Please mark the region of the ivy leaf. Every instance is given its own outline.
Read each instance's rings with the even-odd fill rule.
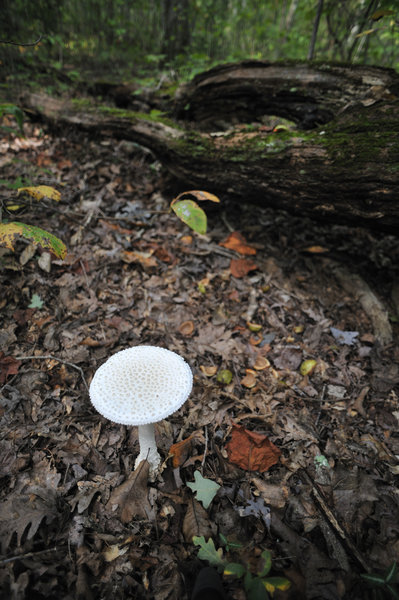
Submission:
[[[223,552],[220,547],[217,551],[211,537],[207,542],[204,536],[193,536],[193,544],[201,547],[198,553],[198,557],[202,560],[206,560],[209,564],[218,568],[223,568],[225,564],[223,557]]]
[[[202,477],[201,473],[198,470],[194,472],[195,482],[193,483],[188,482],[187,484],[196,494],[197,500],[201,502],[205,509],[208,508],[220,487],[220,485],[213,481]]]
[[[38,294],[33,294],[31,300],[30,305],[29,303],[28,308],[36,308],[40,309],[43,307],[44,303],[43,301]]]
[[[197,203],[191,200],[184,200],[176,202],[171,205],[172,209],[179,218],[192,229],[198,233],[205,234],[207,229],[207,218],[205,212],[199,207]]]
[[[21,236],[38,245],[51,251],[57,257],[61,259],[65,258],[67,251],[65,244],[58,238],[54,235],[38,227],[18,222],[12,222],[8,223],[0,223],[0,245],[14,251],[14,244],[17,238]]]

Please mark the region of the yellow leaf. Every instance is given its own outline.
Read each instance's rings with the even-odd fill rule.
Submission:
[[[194,196],[197,200],[202,201],[207,201],[205,200],[211,201],[216,203],[220,203],[220,199],[215,195],[205,191],[199,190],[192,190],[184,192],[183,192],[176,197],[171,203],[171,207],[176,202],[186,195],[190,195]]]
[[[248,321],[246,324],[249,330],[256,333],[260,331],[262,329],[262,325],[260,324],[255,323],[251,322]]]
[[[25,192],[35,198],[36,200],[40,200],[46,197],[50,199],[54,200],[58,202],[61,197],[61,193],[54,188],[50,186],[41,185],[37,186],[18,188],[18,193]]]
[[[48,249],[59,258],[64,259],[67,253],[66,245],[58,238],[52,234],[35,226],[33,226],[18,222],[11,222],[9,223],[0,223],[0,246],[5,247],[11,250],[14,250],[15,241],[21,236],[33,243],[39,245],[43,248]]]

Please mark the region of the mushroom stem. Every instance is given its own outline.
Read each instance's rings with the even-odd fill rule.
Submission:
[[[150,471],[156,471],[161,462],[161,458],[157,450],[155,438],[155,429],[153,423],[146,424],[138,426],[138,434],[140,450],[139,454],[135,462],[135,469],[143,460],[147,460],[150,464]]]

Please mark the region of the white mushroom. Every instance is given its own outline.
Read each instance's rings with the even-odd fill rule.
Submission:
[[[135,469],[144,458],[150,462],[150,470],[153,474],[159,466],[161,459],[156,447],[154,427],[154,423],[165,418],[180,408],[191,392],[193,379],[191,369],[181,356],[162,347],[142,345],[134,347],[118,352],[109,358],[96,372],[90,385],[90,399],[97,411],[106,418],[118,424],[138,426],[140,452],[135,462]]]

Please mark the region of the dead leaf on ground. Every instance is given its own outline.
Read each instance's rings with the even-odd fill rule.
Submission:
[[[230,234],[225,240],[219,243],[220,246],[233,250],[243,255],[256,255],[256,249],[250,246],[246,241],[245,237],[239,232],[235,231]]]
[[[216,529],[215,524],[210,521],[207,511],[203,507],[195,498],[191,498],[188,504],[187,511],[183,523],[183,534],[185,539],[188,543],[192,542],[193,536],[199,536],[203,535],[205,538],[212,537],[214,534]]]
[[[192,435],[185,439],[172,445],[169,451],[169,456],[172,456],[172,463],[174,468],[177,468],[183,465],[186,460],[189,456],[192,450],[194,435]]]
[[[3,385],[6,381],[8,377],[17,374],[20,366],[22,363],[11,356],[5,356],[3,352],[0,352],[0,385]]]
[[[113,491],[106,507],[111,511],[118,507],[121,514],[121,522],[128,523],[134,518],[153,519],[153,511],[148,498],[148,491],[147,487],[149,472],[149,464],[146,460],[141,462],[139,466],[131,473],[127,480]]]
[[[234,424],[230,440],[225,447],[227,452],[229,461],[237,465],[246,470],[250,470],[264,472],[278,462],[281,452],[265,435],[250,431],[241,426]]]
[[[246,370],[246,374],[244,377],[241,381],[241,385],[245,387],[250,389],[255,387],[257,382],[256,379],[256,374],[253,370],[249,369]]]
[[[255,477],[250,480],[256,487],[267,504],[275,508],[284,508],[289,494],[289,488],[285,485],[280,484],[278,485],[270,483],[264,480],[257,477]]]
[[[232,259],[230,265],[230,271],[233,276],[237,278],[241,278],[247,275],[251,271],[256,270],[258,267],[254,262],[243,258],[238,259]]]
[[[187,336],[191,336],[194,332],[195,326],[193,322],[194,321],[183,321],[179,327],[179,331],[182,335]]]

